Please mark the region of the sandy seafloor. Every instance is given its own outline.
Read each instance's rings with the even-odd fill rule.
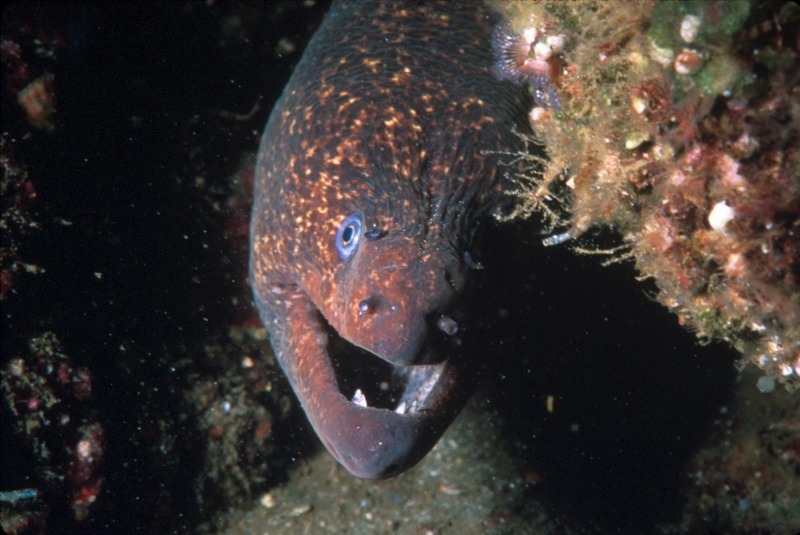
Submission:
[[[218,2],[126,3],[17,2],[3,9],[3,40],[17,43],[30,80],[51,72],[56,112],[48,121],[53,131],[32,126],[17,102],[20,62],[3,59],[3,171],[24,169],[26,179],[5,191],[3,247],[2,356],[4,393],[2,419],[2,491],[36,488],[37,500],[3,501],[3,520],[22,533],[192,533],[211,530],[227,533],[652,533],[711,532],[715,524],[691,523],[689,500],[733,500],[741,514],[757,499],[783,499],[782,491],[761,495],[759,475],[747,489],[716,488],[720,495],[693,493],[689,472],[694,454],[720,446],[718,428],[734,410],[737,389],[764,404],[765,396],[753,388],[757,373],[737,378],[734,352],[721,344],[701,345],[647,295],[650,289],[627,264],[604,267],[561,248],[542,248],[535,223],[514,223],[490,229],[480,261],[486,266],[470,287],[473,327],[469,352],[479,363],[484,385],[436,448],[420,465],[390,482],[354,480],[321,449],[276,367],[257,321],[246,282],[246,232],[252,160],[264,122],[326,5],[297,2],[237,3]],[[797,399],[783,396],[776,417],[769,408],[748,413],[735,424],[750,429],[770,429],[769,416],[787,431],[773,442],[795,450]],[[76,476],[75,443],[95,423],[102,430],[101,459]],[[89,373],[92,393],[60,390],[46,366],[49,359]],[[797,488],[797,460],[771,470],[770,488]],[[76,492],[100,481],[83,519],[76,519]],[[33,357],[45,363],[38,375],[26,376],[35,387],[20,387],[19,358],[33,371]],[[59,340],[59,351],[32,350],[30,343],[49,332]],[[758,466],[762,444],[743,448],[739,466]],[[790,534],[799,526],[785,520],[761,532]],[[699,467],[724,473],[733,465],[707,462]],[[48,423],[32,431],[22,423],[33,420]],[[56,400],[45,411],[45,392]]]

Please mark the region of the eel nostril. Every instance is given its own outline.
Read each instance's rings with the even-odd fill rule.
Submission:
[[[398,302],[388,301],[379,295],[371,295],[359,301],[357,305],[358,310],[357,313],[360,318],[366,315],[373,315],[380,312],[381,314],[396,313],[400,308]]]
[[[437,321],[437,327],[446,334],[451,336],[457,333],[459,328],[457,322],[450,317],[443,315]]]
[[[372,314],[376,313],[379,309],[381,305],[381,298],[374,296],[369,296],[359,301],[358,306],[358,315],[362,316],[366,314]]]

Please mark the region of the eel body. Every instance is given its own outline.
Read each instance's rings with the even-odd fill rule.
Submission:
[[[525,88],[493,75],[492,31],[501,23],[499,15],[481,2],[407,1],[336,2],[310,42],[267,123],[258,152],[251,229],[250,276],[256,303],[276,354],[313,427],[331,454],[354,475],[366,478],[388,478],[414,465],[430,450],[465,403],[472,391],[469,348],[457,345],[460,328],[456,306],[472,263],[469,254],[482,220],[508,207],[509,169],[500,164],[501,154],[522,150],[514,129],[525,131],[531,98]],[[348,360],[366,357],[392,366],[386,378],[371,373],[369,367],[353,371]]]

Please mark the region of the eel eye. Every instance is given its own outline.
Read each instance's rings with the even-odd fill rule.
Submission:
[[[343,221],[337,232],[336,239],[336,248],[339,255],[342,260],[346,260],[353,256],[357,248],[362,235],[362,224],[361,217],[356,214],[351,214]]]

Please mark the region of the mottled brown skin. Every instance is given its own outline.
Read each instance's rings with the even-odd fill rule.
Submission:
[[[315,430],[332,455],[357,477],[386,478],[412,466],[430,450],[471,394],[465,355],[435,355],[443,370],[432,392],[417,410],[401,415],[389,409],[358,406],[341,394],[330,358],[324,319],[342,338],[397,366],[414,366],[430,358],[429,339],[447,336],[436,328],[436,319],[447,313],[465,283],[466,257],[481,219],[508,206],[506,167],[498,164],[500,152],[520,149],[512,129],[525,130],[529,97],[523,89],[492,76],[491,30],[500,22],[498,15],[479,2],[343,2],[335,4],[307,48],[267,124],[259,150],[251,228],[251,276],[256,302],[276,353]],[[344,220],[353,213],[364,223],[354,255],[344,260],[337,251],[336,234]]]

